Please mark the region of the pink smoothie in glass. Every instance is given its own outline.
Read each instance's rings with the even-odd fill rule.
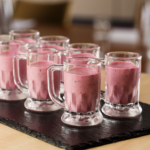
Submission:
[[[37,41],[35,39],[29,38],[18,38],[15,40],[19,40],[22,41],[26,43],[28,43],[28,48],[31,48],[37,46]]]
[[[75,68],[73,69],[72,69],[67,72],[65,70],[64,75],[64,80],[65,98],[65,105],[68,110],[72,112],[80,112],[85,113],[90,111],[94,111],[96,106],[96,103],[99,98],[100,92],[100,82],[101,82],[100,78],[101,74],[100,71],[98,74],[97,71],[95,69],[91,68]]]
[[[20,76],[20,79],[23,84],[25,84],[26,79],[27,81],[26,65],[26,63],[27,65],[26,60],[22,60],[24,59],[20,60],[19,61],[19,68],[20,74],[19,72]],[[26,48],[24,47],[25,48],[21,48],[21,51],[19,48],[20,44],[16,42],[11,41],[9,45],[11,45],[9,49],[9,51],[15,55],[16,54],[26,54]],[[17,76],[16,80],[18,81],[19,80],[17,72],[18,70],[16,65],[16,76]]]
[[[65,49],[64,47],[55,45],[52,45],[48,43],[49,44],[42,44],[42,47],[47,48],[52,48],[62,51],[66,50]]]
[[[36,40],[35,40],[31,38],[19,38],[15,40],[20,40],[25,42],[28,43],[34,43],[32,44],[36,43]]]
[[[16,53],[16,51],[4,51],[6,52],[1,52],[0,55],[0,88],[5,89],[7,89],[12,90],[17,88],[14,82],[13,75],[13,58]]]
[[[131,62],[127,62],[117,61],[118,62],[113,62],[106,66],[105,69],[105,77],[106,95],[106,100],[114,104],[124,104],[135,103],[138,97],[138,86],[140,75],[140,70],[136,65]]]
[[[47,70],[50,65],[56,64],[55,62],[51,61],[38,61],[40,62],[31,63],[31,64],[27,66],[27,72],[28,86],[31,99],[32,98],[40,100],[45,100],[50,99],[48,92],[47,85]],[[59,72],[55,72],[54,74],[54,78],[55,92],[57,96],[59,91],[60,85],[60,77]]]

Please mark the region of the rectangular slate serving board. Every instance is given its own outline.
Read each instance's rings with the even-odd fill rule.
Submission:
[[[22,132],[39,139],[58,147],[64,148],[68,150],[80,150],[94,147],[103,145],[120,141],[137,137],[145,135],[150,134],[150,116],[149,118],[150,110],[150,105],[144,103],[140,103],[143,109],[143,111],[141,115],[135,118],[129,119],[114,119],[104,116],[103,122],[99,125],[92,127],[73,127],[65,125],[61,121],[61,116],[63,112],[63,109],[54,112],[48,113],[36,113],[27,111],[24,107],[24,101],[16,102],[8,102],[0,101],[0,123],[4,124],[10,127]]]

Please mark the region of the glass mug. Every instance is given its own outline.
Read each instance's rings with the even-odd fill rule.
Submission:
[[[105,103],[102,108],[102,112],[106,115],[114,117],[121,117],[119,118],[126,117],[134,117],[142,113],[142,109],[139,103],[140,85],[141,64],[141,60],[142,56],[140,54],[131,52],[110,52],[105,55],[105,94],[104,101]]]
[[[28,43],[29,47],[35,47],[36,44],[37,46],[37,41],[40,35],[40,32],[36,30],[30,29],[22,29],[18,30],[12,30],[9,32],[10,38],[10,39],[15,40],[13,39],[17,40],[15,39],[23,41],[27,43]]]
[[[74,44],[69,44],[67,48],[67,58],[70,57],[89,57],[96,58],[100,58],[100,48],[97,44],[91,43],[72,43]]]
[[[61,52],[61,56],[59,62],[59,64],[63,64],[63,62],[66,58],[66,49],[69,43],[70,39],[68,37],[57,35],[52,35],[50,36],[43,36],[39,38],[38,43],[39,47],[47,47],[56,49]],[[62,82],[64,81],[63,78],[63,72],[61,76],[61,80]],[[63,84],[61,84],[61,91],[63,87]]]
[[[68,37],[56,35],[52,35],[50,36],[43,36],[39,38],[38,43],[39,47],[47,47],[56,49],[61,52],[61,59],[59,60],[59,64],[63,64],[63,62],[66,58],[66,47],[68,46],[70,39]]]
[[[48,68],[47,72],[48,82],[48,91],[51,98],[54,102],[64,108],[64,112],[61,118],[62,122],[69,125],[76,126],[91,126],[96,125],[102,122],[103,118],[103,117],[100,111],[100,95],[101,87],[100,89],[101,81],[101,62],[99,59],[93,58],[80,57],[76,58],[69,58],[65,60],[63,65],[52,65]],[[64,71],[64,94],[65,99],[64,102],[60,99],[58,97],[55,93],[55,88],[54,90],[55,83],[52,81],[54,81],[54,77],[55,71]],[[80,60],[84,61],[84,64],[78,64],[78,61],[82,61]]]
[[[40,34],[39,31],[31,29],[20,29],[16,30],[11,30],[9,33],[11,41],[12,40],[20,40],[25,42],[28,43],[28,48],[34,47],[37,46],[37,41],[39,37]],[[22,67],[17,71],[20,71],[21,79],[19,75],[17,80],[21,81],[17,83],[20,84],[18,83],[22,84],[22,85],[27,83],[24,82],[27,82],[27,73],[25,68],[23,67]],[[25,66],[27,62],[25,61],[27,60],[20,60],[19,62],[21,65],[20,66],[24,65]],[[23,53],[26,54],[26,50],[25,52],[22,52],[23,55]]]
[[[19,64],[18,62],[23,59],[27,60],[27,83],[29,84],[16,84],[19,89],[25,93],[29,95],[24,104],[26,109],[37,112],[47,112],[54,111],[60,109],[60,107],[52,101],[51,100],[48,93],[47,84],[47,70],[49,66],[53,64],[57,64],[61,53],[56,50],[48,48],[32,48],[27,51],[27,55],[22,56],[18,55],[15,58],[15,62],[18,64],[15,66],[19,66]],[[60,84],[60,73],[56,71],[54,80],[55,84],[55,89],[56,93],[55,94],[59,96]],[[14,80],[16,81],[17,74],[14,74]],[[16,68],[13,69],[16,70]]]
[[[13,75],[13,60],[14,56],[22,51],[25,51],[27,47],[27,44],[22,41],[13,40],[9,40],[7,41],[1,41],[0,46],[0,80],[0,98],[1,100],[10,101],[22,100],[26,98],[27,96],[27,95],[21,92],[17,87],[14,82]]]
[[[68,37],[57,35],[52,35],[50,36],[43,36],[38,39],[38,42],[39,46],[43,47],[47,47],[54,48],[60,50],[66,50],[64,49],[68,46],[70,39]]]

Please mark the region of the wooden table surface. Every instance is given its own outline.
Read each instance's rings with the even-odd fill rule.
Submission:
[[[0,124],[0,150],[61,150],[61,148],[58,148],[52,145],[46,143],[37,139],[20,132],[4,125]],[[106,145],[94,148],[89,149],[91,150],[129,150],[127,149],[134,150],[146,150],[150,149],[150,135],[149,135],[137,138],[135,138],[130,140],[126,140],[124,141]],[[148,74],[142,73],[141,76],[141,84],[140,101],[146,103],[150,104],[150,75]],[[104,90],[104,70],[102,70],[102,90]]]

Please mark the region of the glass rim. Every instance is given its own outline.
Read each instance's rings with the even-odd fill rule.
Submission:
[[[42,55],[55,54],[57,54],[62,53],[57,50],[53,48],[46,48],[36,47],[38,48],[35,47],[33,48],[31,48],[27,50],[27,53],[34,54],[35,54],[39,55],[37,54]],[[49,51],[51,53],[44,53],[45,51]],[[41,50],[41,51],[40,52],[40,50]]]
[[[28,43],[25,42],[20,40],[3,40],[5,41],[0,41],[0,47],[16,47],[16,45],[15,44],[11,45],[9,45],[10,42],[17,42],[15,43],[20,45],[18,46],[28,46]],[[5,44],[7,43],[8,41],[8,44]]]
[[[129,52],[121,51],[117,51],[115,52],[109,52],[105,54],[105,57],[114,59],[125,60],[139,59],[143,58],[142,57],[139,53],[135,52]],[[123,57],[111,56],[111,54],[126,54],[137,55],[135,56],[129,56]]]
[[[87,45],[92,46],[94,46],[90,48],[86,48],[87,49],[85,50],[91,50],[100,49],[100,46],[94,43],[72,43],[68,45],[68,48],[74,50],[79,50],[86,49],[84,48],[80,48],[72,47],[76,45],[87,46],[85,45],[89,46]]]
[[[96,64],[94,65],[101,64],[101,59],[90,57],[68,57],[70,58],[66,58],[63,63],[66,63],[70,65],[91,65]],[[68,62],[69,60],[73,60],[74,59],[81,59],[79,60],[87,59],[96,60],[97,62],[96,63],[86,64],[77,64]]]
[[[39,36],[40,32],[38,30],[30,29],[22,29],[18,30],[20,29],[17,29],[9,31],[9,35],[18,35],[22,34],[23,35],[31,35],[38,34]]]
[[[51,35],[49,36],[43,36],[39,37],[39,41],[45,41],[49,42],[58,43],[69,42],[70,40],[68,37],[59,35]],[[61,39],[56,41],[54,40],[47,40],[50,38],[63,38]]]

